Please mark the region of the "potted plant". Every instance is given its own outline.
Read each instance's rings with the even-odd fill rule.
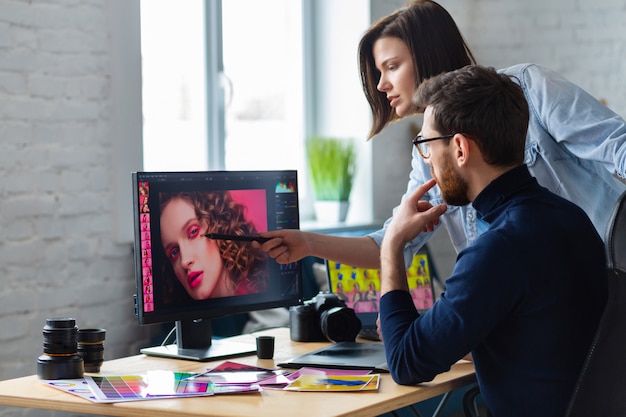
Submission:
[[[341,222],[345,220],[349,205],[349,199],[352,188],[356,162],[356,150],[354,142],[350,140],[330,137],[315,136],[307,140],[306,145],[308,168],[315,196],[315,210],[318,221],[331,222]]]

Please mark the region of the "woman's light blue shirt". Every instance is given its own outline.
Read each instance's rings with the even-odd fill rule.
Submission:
[[[626,179],[626,121],[579,87],[552,71],[534,64],[520,64],[499,71],[518,80],[529,104],[530,116],[525,154],[525,161],[531,173],[540,184],[557,194],[577,204],[587,213],[601,237],[605,239],[608,220],[618,198],[626,190],[626,186],[613,175]],[[469,205],[464,207],[450,206],[442,218],[457,253],[472,244],[483,229],[473,207]],[[431,177],[430,169],[413,146],[412,157],[412,168],[407,189],[403,199]],[[434,232],[419,235],[405,247],[405,259],[409,260],[426,242]],[[424,197],[433,205],[444,204],[439,188],[435,186]],[[380,245],[391,218],[385,222],[383,229],[368,235]]]

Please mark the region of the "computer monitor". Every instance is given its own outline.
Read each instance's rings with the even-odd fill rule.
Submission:
[[[145,354],[202,361],[254,352],[255,346],[211,339],[210,319],[239,313],[298,304],[302,298],[301,263],[279,264],[251,242],[260,232],[278,229],[299,229],[297,171],[281,171],[142,172],[132,172],[133,195],[136,296],[136,311],[140,325],[176,322],[176,344],[145,348],[140,351]]]
[[[362,325],[359,337],[374,340],[379,340],[376,322],[378,317],[381,285],[380,276],[380,270],[374,269],[359,268],[329,260],[326,260],[328,283],[331,292],[335,294],[341,299],[345,301],[347,307],[353,308]],[[435,301],[434,268],[430,261],[428,251],[424,250],[413,255],[412,262],[406,272],[408,287],[415,306],[419,313],[422,314],[432,307]]]

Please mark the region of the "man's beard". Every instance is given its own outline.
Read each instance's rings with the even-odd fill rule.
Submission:
[[[450,157],[446,155],[442,162],[439,177],[435,177],[434,168],[431,165],[431,174],[437,181],[437,183],[441,191],[443,200],[449,205],[458,206],[464,206],[470,203],[467,196],[469,188],[467,183],[457,172],[450,161]]]

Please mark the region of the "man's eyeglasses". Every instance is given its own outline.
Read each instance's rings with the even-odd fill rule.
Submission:
[[[419,153],[424,159],[428,159],[430,156],[430,147],[427,143],[435,140],[452,138],[456,134],[450,134],[432,138],[424,138],[420,135],[418,135],[411,141],[416,147]]]

